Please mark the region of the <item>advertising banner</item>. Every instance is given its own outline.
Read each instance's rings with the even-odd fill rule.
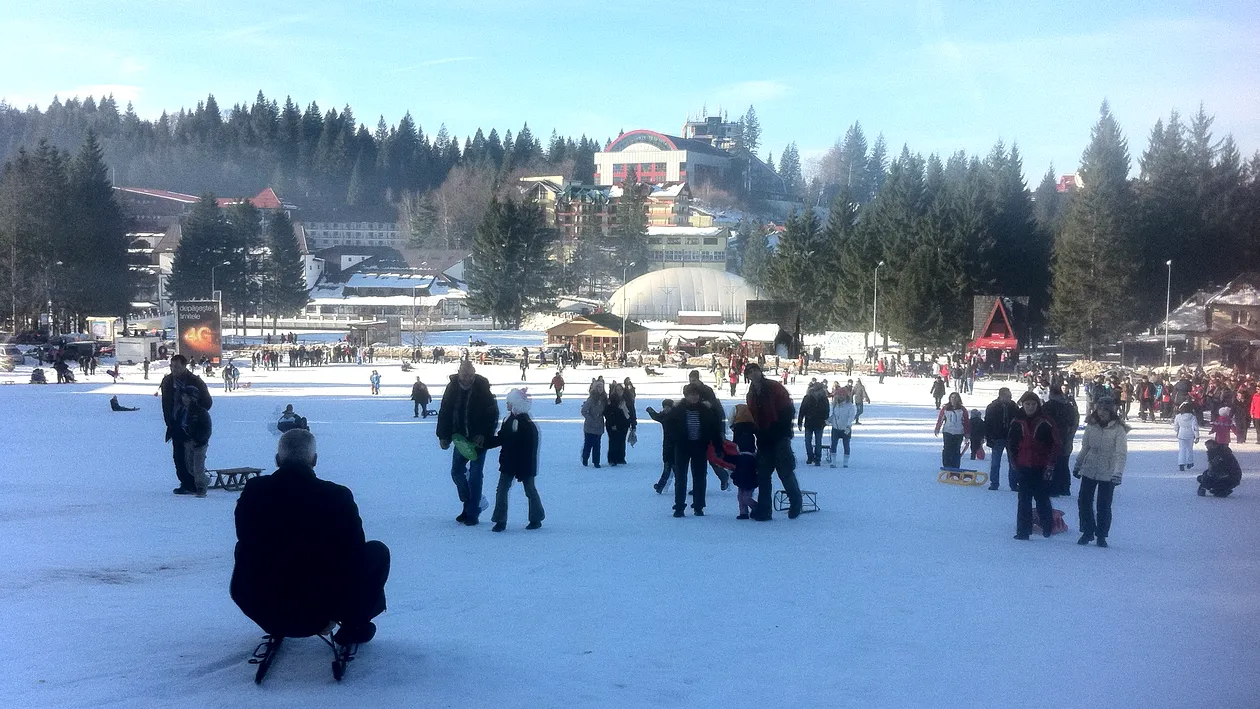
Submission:
[[[181,301],[175,303],[177,338],[177,351],[191,361],[199,361],[203,356],[217,365],[221,358],[221,315],[220,302],[209,300]]]
[[[90,316],[87,318],[88,326],[88,330],[94,340],[99,341],[114,341],[116,334],[116,327],[117,319],[110,317],[98,317]]]

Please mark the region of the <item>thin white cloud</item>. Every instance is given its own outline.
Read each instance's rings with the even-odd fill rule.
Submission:
[[[428,67],[475,60],[477,57],[469,56],[456,56],[427,60],[405,66],[392,69],[390,73],[399,73]]]

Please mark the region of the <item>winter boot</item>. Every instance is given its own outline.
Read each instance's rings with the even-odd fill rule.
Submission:
[[[990,490],[998,490],[1000,489],[1000,485],[999,483],[995,481],[990,484],[988,488]]]
[[[525,529],[530,530],[535,530],[541,528],[542,524],[541,522],[535,521],[527,524]]]
[[[845,454],[843,458],[843,467],[848,469],[849,465],[849,455]]]
[[[1085,533],[1083,533],[1078,541],[1078,545],[1088,545],[1094,539],[1092,535]]]
[[[829,462],[829,468],[834,469],[837,467],[835,460],[834,459]]]
[[[685,515],[684,510],[680,509],[676,509],[673,513],[673,518],[683,518]]]
[[[506,528],[506,524],[503,522],[496,522],[493,526],[491,531],[496,532],[503,532]]]
[[[653,487],[657,494],[662,494],[664,486],[660,483],[654,483]]]
[[[1105,537],[1099,536],[1096,541],[1096,546],[1103,548],[1107,548],[1108,544]]]
[[[1201,484],[1198,488],[1197,492],[1198,496],[1205,497],[1207,492],[1207,487]]]

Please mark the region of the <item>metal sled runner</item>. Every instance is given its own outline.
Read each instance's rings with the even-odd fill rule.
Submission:
[[[254,651],[249,663],[258,666],[254,680],[256,684],[261,684],[272,664],[279,649],[285,638],[267,635]],[[340,645],[333,639],[331,634],[326,635],[322,634],[316,636],[331,648],[334,656],[331,666],[333,677],[338,682],[342,681],[346,669],[357,653],[358,644]]]
[[[938,477],[938,482],[968,486],[974,486],[986,484],[988,480],[988,474],[984,472],[974,470],[955,468],[941,468]]]
[[[819,509],[816,499],[817,491],[810,491],[802,490],[802,513],[817,512]],[[790,511],[790,499],[785,490],[777,490],[774,494],[773,501],[775,511]]]
[[[240,467],[238,468],[217,469],[207,470],[206,473],[215,475],[215,481],[208,487],[212,489],[222,489],[228,491],[241,491],[248,480],[262,473],[261,469],[249,467]]]

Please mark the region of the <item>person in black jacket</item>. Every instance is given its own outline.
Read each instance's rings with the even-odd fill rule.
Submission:
[[[186,389],[181,395],[182,413],[178,423],[182,433],[187,472],[194,482],[195,497],[206,498],[208,482],[205,470],[205,462],[209,440],[212,434],[212,422],[208,411],[199,405],[195,392]]]
[[[1051,497],[1071,496],[1071,477],[1069,463],[1075,435],[1080,423],[1080,416],[1075,404],[1064,396],[1061,385],[1055,384],[1051,386],[1049,398],[1043,408],[1045,415],[1055,422],[1062,446],[1056,458],[1054,471],[1049,492]]]
[[[662,471],[658,482],[653,485],[654,489],[658,494],[662,494],[664,488],[673,472],[675,445],[670,431],[664,424],[669,413],[674,406],[674,401],[666,398],[662,403],[662,409],[658,412],[649,405],[646,409],[647,413],[653,420],[662,425]]]
[[[501,532],[506,528],[508,509],[508,494],[514,478],[522,483],[528,502],[528,524],[525,529],[533,530],[540,528],[545,514],[535,483],[537,472],[540,441],[539,429],[530,417],[531,399],[525,389],[514,389],[506,396],[506,405],[509,415],[505,419],[497,435],[487,443],[487,448],[500,447],[499,463],[500,474],[496,495],[496,502],[491,518],[494,523],[492,531]]]
[[[421,380],[418,375],[411,391],[411,399],[413,402],[413,417],[419,417],[422,409],[424,419],[429,415],[428,405],[433,400],[427,387]]]
[[[806,465],[820,466],[822,454],[822,434],[830,413],[830,406],[825,385],[819,382],[811,382],[799,408],[797,424],[805,433]]]
[[[940,410],[942,400],[945,396],[946,391],[946,387],[942,377],[936,376],[934,381],[930,389],[930,392],[934,400],[936,409]]]
[[[688,377],[688,383],[697,385],[701,394],[701,402],[706,404],[718,414],[723,432],[726,428],[726,412],[714,390],[702,381],[699,370],[690,370]],[[720,489],[724,491],[728,490],[730,485],[729,471],[722,467],[714,464],[709,464],[720,482]]]
[[[389,550],[381,541],[365,541],[362,522],[350,489],[316,477],[314,470],[317,459],[315,438],[308,430],[296,429],[281,435],[276,456],[277,469],[273,474],[249,479],[236,504],[235,518],[238,541],[235,548],[235,565],[230,584],[231,597],[244,613],[272,637],[301,637],[328,632],[333,624],[341,623],[333,639],[343,645],[368,642],[377,630],[372,620],[386,609],[384,587],[389,574]]]
[[[451,474],[464,509],[455,520],[471,527],[479,523],[486,441],[493,435],[498,419],[498,406],[487,379],[475,373],[475,368],[471,360],[462,360],[457,375],[452,375],[443,395],[439,410],[436,432],[442,450],[450,449],[454,436],[458,435],[472,443],[477,451],[475,459],[467,460],[457,446],[452,454]]]
[[[1198,496],[1204,496],[1210,491],[1214,496],[1226,497],[1240,484],[1242,477],[1241,467],[1228,445],[1219,444],[1213,439],[1209,439],[1204,443],[1207,450],[1208,470],[1196,478],[1200,484],[1197,492]]]
[[[789,498],[789,519],[796,519],[802,512],[803,498],[795,472],[796,460],[791,445],[795,407],[785,388],[780,383],[764,378],[761,366],[751,362],[745,368],[745,374],[750,380],[746,403],[755,427],[758,486],[757,504],[750,518],[757,521],[768,521],[772,519],[772,486],[771,473],[777,471],[785,492]]]
[[[608,403],[603,412],[608,437],[607,460],[609,466],[626,465],[626,444],[629,433],[637,428],[637,421],[632,402],[627,396],[623,385],[615,382],[609,387]]]
[[[172,444],[172,451],[176,474],[180,484],[173,492],[182,495],[196,494],[196,484],[188,469],[187,463],[186,438],[179,422],[184,419],[184,409],[182,395],[185,391],[190,392],[195,400],[202,409],[209,410],[212,406],[213,402],[206,384],[188,369],[186,356],[175,354],[170,361],[170,373],[163,378],[159,385],[164,420],[166,427],[164,439]]]
[[[669,412],[663,425],[675,447],[674,469],[676,475],[674,517],[681,518],[685,513],[687,493],[687,470],[691,470],[694,516],[702,516],[706,505],[707,453],[710,444],[719,452],[723,450],[723,441],[721,420],[711,406],[702,401],[700,388],[691,383],[684,388],[684,400]]]
[[[1020,408],[1014,403],[1010,389],[1002,386],[996,399],[987,406],[984,417],[984,429],[985,443],[991,450],[991,456],[989,478],[990,482],[989,490],[998,490],[1000,486],[1000,473],[1002,457],[1006,449],[1008,431]],[[1012,463],[1008,458],[1008,487],[1014,492],[1018,485]]]

